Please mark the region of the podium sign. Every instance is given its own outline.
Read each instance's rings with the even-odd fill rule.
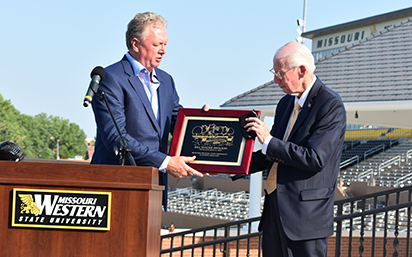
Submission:
[[[52,228],[65,229],[110,230],[111,196],[111,192],[90,192],[59,190],[29,189],[17,188],[13,188],[12,211],[12,227]]]
[[[34,160],[26,159],[22,162],[0,161],[0,231],[0,242],[1,256],[84,256],[91,257],[136,256],[159,257],[160,251],[160,239],[162,204],[162,191],[165,186],[159,186],[159,171],[151,167],[134,167],[130,166],[81,164],[68,161]]]

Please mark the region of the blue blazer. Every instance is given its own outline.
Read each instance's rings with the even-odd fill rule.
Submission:
[[[168,147],[168,140],[169,132],[173,132],[174,127],[180,105],[178,96],[173,79],[169,74],[160,69],[156,68],[156,72],[160,85],[157,90],[159,102],[159,123],[156,119],[149,100],[144,90],[144,86],[141,82],[138,77],[134,76],[133,68],[125,55],[122,60],[111,65],[105,68],[106,72],[105,77],[100,83],[100,87],[106,94],[109,105],[118,124],[122,135],[126,137],[137,166],[148,166],[159,168],[164,159],[167,155]],[[120,147],[119,138],[109,114],[103,101],[99,101],[97,94],[93,99],[92,103],[97,129],[97,136],[95,144],[95,150],[91,164],[110,164],[119,165],[119,158],[113,153],[113,147],[116,146]],[[167,191],[167,173],[160,172],[160,181],[161,185],[165,185],[164,203],[166,209]],[[127,158],[125,164],[129,164]]]
[[[289,95],[284,96],[278,103],[273,126],[270,133],[274,137],[269,143],[266,156],[259,151],[253,154],[250,172],[254,172],[265,169],[269,169],[274,162],[278,162],[277,193],[278,208],[284,231],[290,240],[305,240],[328,237],[333,234],[333,216],[334,196],[341,157],[346,125],[346,115],[344,106],[339,95],[324,85],[318,78],[311,90],[292,130],[288,142],[282,140],[290,116],[294,106],[294,97]],[[261,230],[271,217],[263,210],[260,228]]]

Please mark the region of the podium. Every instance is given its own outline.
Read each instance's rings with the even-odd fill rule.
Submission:
[[[56,161],[42,162],[26,160],[22,162],[0,161],[0,242],[1,256],[5,257],[26,256],[57,256],[61,257],[70,256],[100,256],[113,256],[120,257],[139,256],[158,257],[160,253],[160,237],[162,206],[162,191],[164,187],[158,185],[158,170],[150,167],[140,167],[105,165],[95,165]],[[13,207],[19,215],[24,210],[18,205],[14,206],[14,196],[13,191],[17,189],[28,190],[40,190],[61,192],[79,192],[90,193],[101,192],[110,194],[110,211],[108,221],[110,228],[102,230],[75,227],[75,229],[62,227],[52,228],[40,226],[34,227],[17,227],[12,224],[14,217]],[[58,215],[71,214],[85,217],[87,213],[85,207],[69,213],[67,206],[53,213]],[[77,198],[72,198],[80,201],[81,197]],[[26,215],[36,216],[30,213]],[[82,219],[78,218],[79,224]]]

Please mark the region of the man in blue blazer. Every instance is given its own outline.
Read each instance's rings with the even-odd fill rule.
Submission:
[[[253,155],[250,173],[270,169],[267,182],[264,207],[259,228],[263,232],[262,243],[264,257],[273,256],[301,257],[310,256],[326,256],[327,237],[333,234],[333,217],[334,193],[336,186],[346,125],[346,116],[344,106],[339,95],[324,85],[313,73],[315,69],[314,61],[311,53],[307,47],[296,42],[290,42],[278,50],[274,58],[274,65],[271,71],[274,75],[274,81],[287,95],[282,98],[277,105],[274,123],[270,133],[266,124],[256,118],[250,118],[246,128],[257,133],[258,140],[263,144],[262,149]],[[296,123],[290,125],[296,102],[299,105],[296,110],[297,116]]]
[[[173,157],[167,156],[169,135],[173,130],[180,105],[173,78],[166,72],[158,68],[166,52],[167,36],[166,29],[167,23],[161,16],[150,12],[137,14],[130,22],[126,33],[126,43],[129,50],[121,60],[105,68],[105,76],[99,86],[105,93],[114,117],[118,124],[121,132],[128,142],[135,161],[138,166],[150,166],[160,169],[160,183],[165,186],[164,203],[166,209],[167,191],[167,173],[176,178],[195,175],[202,176],[202,174],[191,168],[186,163],[194,160],[194,157]],[[114,154],[113,148],[116,146],[120,148],[119,137],[104,103],[94,98],[92,104],[97,126],[97,135],[94,154],[92,160],[92,164],[119,164],[119,157]]]

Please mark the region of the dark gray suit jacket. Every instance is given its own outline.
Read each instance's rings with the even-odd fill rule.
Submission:
[[[346,115],[344,106],[339,95],[324,85],[318,78],[311,90],[292,130],[288,142],[282,140],[290,116],[294,105],[294,97],[287,95],[280,100],[277,106],[274,124],[270,133],[274,137],[269,143],[266,156],[259,151],[253,154],[250,173],[265,169],[269,169],[274,162],[278,162],[277,194],[278,200],[278,207],[284,230],[290,240],[304,240],[327,237],[333,234],[333,216],[334,196],[341,157],[346,125]],[[263,211],[260,228],[263,228],[270,217]]]

